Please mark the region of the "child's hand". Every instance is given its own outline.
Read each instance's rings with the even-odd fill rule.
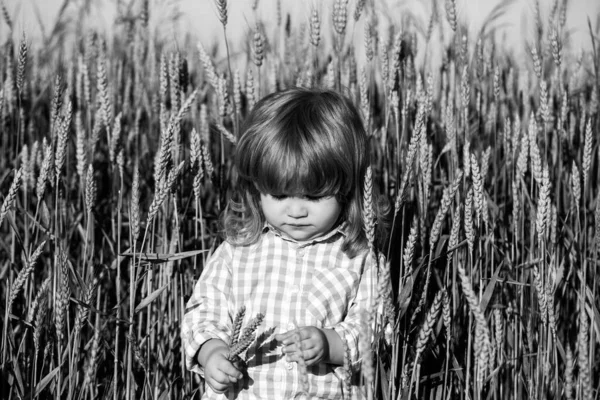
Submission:
[[[275,336],[275,339],[283,345],[282,350],[285,355],[288,362],[298,362],[300,357],[299,350],[302,349],[302,355],[307,366],[311,366],[327,360],[329,356],[329,345],[326,334],[319,328],[312,326],[304,326]]]
[[[223,393],[229,388],[231,384],[236,382],[243,377],[243,374],[233,365],[231,361],[227,359],[228,351],[228,347],[222,342],[218,340],[210,340],[202,346],[198,359],[203,358],[201,363],[204,367],[205,382],[217,393]]]

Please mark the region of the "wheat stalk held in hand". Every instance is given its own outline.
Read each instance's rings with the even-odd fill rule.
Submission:
[[[229,352],[227,358],[230,360],[232,360],[247,349],[255,339],[255,332],[262,322],[264,318],[264,314],[258,313],[255,318],[250,321],[245,329],[238,339],[235,345],[229,348]]]
[[[246,310],[246,306],[241,306],[234,317],[232,333],[230,338],[229,345],[230,348],[236,345],[238,341],[242,326]]]
[[[300,384],[300,391],[307,394],[309,390],[309,383],[307,366],[304,355],[304,351],[302,341],[300,335],[298,331],[296,331],[293,336],[293,339],[297,348],[296,354],[298,358],[297,360],[298,380]]]

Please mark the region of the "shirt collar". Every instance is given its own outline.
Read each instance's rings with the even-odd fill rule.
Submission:
[[[263,228],[263,233],[270,232],[284,240],[303,246],[325,241],[338,234],[345,236],[347,235],[347,222],[340,223],[335,227],[325,234],[312,239],[308,241],[301,242],[294,239],[286,236],[282,234],[279,230],[267,222],[265,221]]]

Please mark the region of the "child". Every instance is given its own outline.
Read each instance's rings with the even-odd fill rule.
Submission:
[[[182,330],[187,367],[203,376],[207,384],[204,398],[275,399],[292,398],[303,391],[309,398],[342,399],[344,346],[355,365],[360,359],[358,340],[362,314],[373,306],[376,285],[373,272],[374,262],[368,254],[363,218],[363,182],[369,159],[368,139],[357,110],[349,99],[333,91],[293,88],[264,97],[257,103],[248,117],[236,150],[235,164],[238,172],[235,201],[231,201],[224,215],[226,241],[218,247],[207,263],[187,304]],[[264,314],[263,331],[246,352],[246,369],[237,368],[227,357],[234,315],[242,306],[246,307],[245,324],[259,313]],[[301,365],[307,365],[307,375],[302,375]]]

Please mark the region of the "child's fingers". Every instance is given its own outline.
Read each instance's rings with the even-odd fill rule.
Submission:
[[[291,354],[286,355],[286,362],[294,362],[299,363],[302,359],[308,367],[318,363],[321,359],[317,357],[318,353],[312,350],[307,351],[303,351],[301,357],[299,352],[289,353]]]
[[[283,354],[291,354],[296,352],[297,347],[295,342],[292,342],[288,344],[284,344],[282,347],[282,350]]]
[[[276,340],[284,344],[288,344],[300,340],[305,340],[311,338],[312,335],[311,330],[306,327],[297,328],[275,336]]]
[[[239,379],[243,377],[242,373],[230,363],[221,366],[220,371],[224,373],[228,378],[230,382],[235,383]]]
[[[319,363],[322,358],[322,354],[317,350],[319,349],[312,348],[304,351],[302,352],[304,360],[308,366],[312,366],[314,364]]]
[[[236,383],[238,380],[242,378],[242,374],[236,369],[232,366],[225,366],[220,369],[216,369],[211,375],[206,377],[207,382],[215,392],[224,392],[229,388],[232,383]]]
[[[275,340],[285,345],[287,345],[293,342],[294,340],[294,336],[298,331],[298,329],[294,329],[280,334],[275,335]]]
[[[229,380],[229,376],[225,374],[220,373],[216,372],[214,376],[210,377],[206,377],[206,381],[214,391],[218,393],[222,393],[228,389],[231,383]]]

